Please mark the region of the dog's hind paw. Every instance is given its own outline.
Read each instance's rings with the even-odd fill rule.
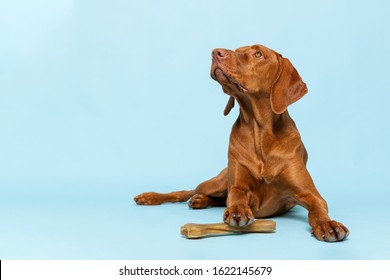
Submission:
[[[135,197],[134,196],[134,201],[139,205],[159,205],[165,201],[161,198],[161,194],[153,192],[146,192],[148,193],[143,193]]]

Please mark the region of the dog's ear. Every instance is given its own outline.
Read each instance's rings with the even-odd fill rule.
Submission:
[[[270,101],[273,112],[277,114],[281,114],[286,110],[289,105],[295,102],[308,92],[306,85],[302,80],[296,69],[295,69],[291,63],[287,58],[283,58],[280,54],[277,54],[279,63],[279,71],[276,79],[271,90]]]
[[[234,107],[234,97],[230,96],[227,104],[226,105],[224,112],[224,116],[228,115],[233,107]]]

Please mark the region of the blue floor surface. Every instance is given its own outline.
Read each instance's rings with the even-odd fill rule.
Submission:
[[[138,206],[131,200],[140,190],[129,188],[128,192],[118,193],[96,193],[89,197],[85,195],[79,196],[49,197],[34,197],[30,198],[14,195],[3,196],[0,200],[0,259],[74,259],[78,260],[89,259],[97,260],[144,259],[288,259],[390,259],[390,244],[387,239],[390,225],[384,215],[390,211],[390,207],[386,202],[386,196],[377,195],[368,200],[376,204],[364,204],[353,196],[340,195],[334,196],[328,201],[332,218],[339,220],[349,227],[351,234],[347,241],[336,243],[320,242],[310,235],[306,210],[298,206],[287,214],[273,218],[277,224],[277,232],[270,234],[244,234],[232,236],[213,237],[189,241],[180,235],[180,226],[190,222],[199,223],[220,223],[224,208],[211,208],[204,210],[190,210],[186,203],[166,204],[158,206]]]

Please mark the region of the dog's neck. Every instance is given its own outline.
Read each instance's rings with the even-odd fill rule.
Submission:
[[[255,125],[264,130],[273,130],[275,126],[279,125],[280,121],[282,121],[284,115],[288,114],[287,111],[282,114],[275,114],[272,109],[270,102],[269,97],[265,96],[258,96],[254,97],[252,96],[249,98],[235,97],[240,106],[240,113],[239,117],[241,125],[247,125],[251,126]]]

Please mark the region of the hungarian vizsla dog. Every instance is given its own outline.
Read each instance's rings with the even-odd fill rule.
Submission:
[[[224,222],[232,226],[241,227],[248,225],[255,219],[279,215],[286,212],[297,204],[307,209],[309,222],[312,228],[312,233],[318,240],[329,241],[340,241],[346,239],[350,231],[342,224],[329,218],[327,203],[318,192],[306,167],[308,155],[297,129],[287,110],[288,106],[301,98],[308,90],[297,71],[289,61],[278,53],[262,45],[241,47],[234,51],[223,49],[215,49],[212,53],[211,77],[221,85],[224,92],[230,96],[224,115],[228,114],[236,101],[240,107],[240,113],[231,131],[228,154],[228,166],[215,177],[200,184],[195,190],[174,192],[165,194],[150,192],[139,195],[134,198],[138,205],[155,205],[167,202],[181,202],[189,200],[189,207],[196,209],[214,206],[226,206],[223,217]]]

